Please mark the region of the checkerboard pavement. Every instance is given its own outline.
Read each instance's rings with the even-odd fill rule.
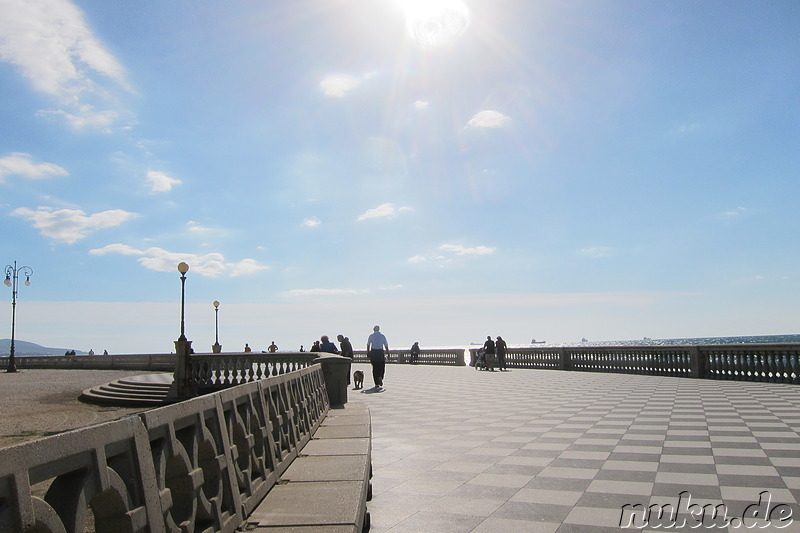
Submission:
[[[657,531],[697,531],[713,525],[713,531],[800,531],[800,386],[615,374],[516,369],[506,372],[488,372],[460,367],[388,365],[384,391],[349,391],[350,401],[364,401],[371,410],[373,429],[373,499],[369,505],[373,532],[491,532],[574,533],[630,530]],[[352,365],[365,371],[367,388],[372,385],[369,365]],[[654,513],[644,514],[651,507],[666,512],[661,522]],[[766,512],[772,513],[772,522],[757,520]],[[716,518],[723,521],[714,521],[711,510],[728,511]]]

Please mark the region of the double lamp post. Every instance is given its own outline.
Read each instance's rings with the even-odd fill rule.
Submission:
[[[6,372],[13,373],[17,371],[15,357],[15,319],[16,301],[18,288],[19,276],[23,274],[26,278],[24,284],[29,287],[31,283],[30,278],[33,274],[32,268],[25,266],[17,267],[17,263],[15,260],[13,265],[6,265],[5,270],[6,276],[4,282],[5,285],[12,288],[12,328],[8,364]]]

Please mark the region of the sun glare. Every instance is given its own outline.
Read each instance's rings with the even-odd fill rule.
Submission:
[[[449,44],[462,34],[469,24],[469,11],[464,3],[460,0],[396,0],[405,14],[407,29],[412,39],[422,48],[432,48]]]

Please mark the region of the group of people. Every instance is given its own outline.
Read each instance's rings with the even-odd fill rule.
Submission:
[[[497,366],[500,371],[505,371],[507,370],[505,358],[507,349],[506,342],[498,335],[494,341],[491,336],[488,336],[483,346],[484,368],[491,371],[494,371],[495,361],[497,362]]]
[[[389,348],[387,338],[380,332],[380,328],[377,324],[368,338],[366,350],[372,369],[373,380],[376,389],[383,389],[386,361],[389,354]],[[353,359],[353,347],[348,337],[340,334],[336,336],[339,343],[338,348],[327,335],[322,335],[319,340],[314,342],[309,352],[323,352],[336,354]],[[420,352],[419,344],[415,342],[411,349],[410,363],[416,362]],[[268,349],[270,353],[274,353],[279,349],[273,340]],[[245,343],[244,352],[248,353],[252,351],[250,345]],[[350,372],[348,368],[348,384],[350,384]],[[301,346],[299,351],[303,352],[305,348]]]

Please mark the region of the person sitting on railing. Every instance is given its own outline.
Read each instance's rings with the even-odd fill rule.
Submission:
[[[319,352],[321,351],[320,346],[320,341],[316,340],[314,341],[313,342],[311,349],[310,347],[310,352]]]
[[[278,350],[278,346],[276,345],[274,341],[273,340],[268,348],[269,353],[274,353]]]
[[[244,347],[244,352],[247,353],[251,353],[251,348],[247,342]]]
[[[337,354],[339,353],[339,351],[335,344],[330,341],[328,335],[322,335],[320,341],[320,351],[323,352]]]

